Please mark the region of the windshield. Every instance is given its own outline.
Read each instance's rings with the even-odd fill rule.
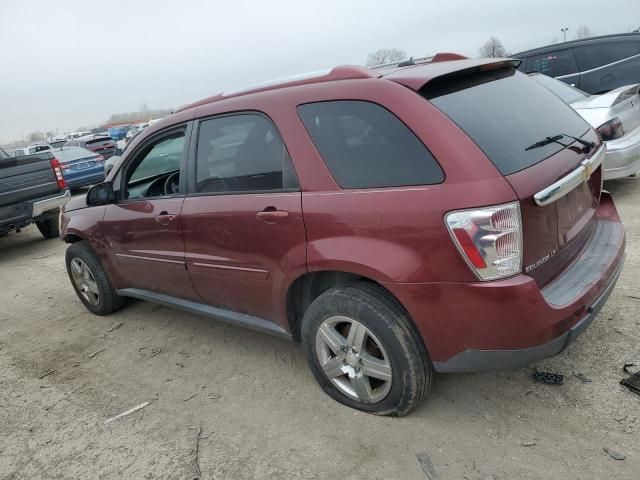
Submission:
[[[591,128],[575,111],[547,89],[521,72],[510,68],[488,71],[430,82],[420,93],[464,130],[486,154],[504,176],[530,167],[565,148],[556,142],[535,149],[525,150],[529,146],[549,136],[560,134],[581,137]]]
[[[587,98],[589,95],[563,82],[547,76],[545,75],[535,74],[529,76],[566,102],[570,104],[577,101]]]

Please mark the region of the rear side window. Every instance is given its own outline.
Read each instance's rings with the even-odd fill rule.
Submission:
[[[640,42],[626,41],[621,42],[610,42],[579,47],[574,48],[577,61],[582,71],[589,70],[615,62],[636,55],[640,54]]]
[[[384,108],[374,103],[363,101],[330,101],[302,105],[298,107],[298,114],[318,151],[339,186],[343,188],[368,188],[436,184],[444,181],[444,173],[432,155],[411,130],[394,115]]]
[[[548,137],[562,134],[581,137],[591,128],[574,110],[546,88],[524,74],[511,68],[478,73],[429,83],[420,93],[464,130],[485,153],[503,175],[508,175],[529,167],[560,151],[574,141],[568,137],[541,147],[527,150],[529,146]]]
[[[526,72],[537,72],[554,77],[578,73],[578,68],[572,48],[564,50],[527,57],[527,61]]]
[[[298,184],[288,152],[277,130],[270,120],[260,114],[237,114],[202,121],[199,128],[196,175],[197,179],[196,189],[198,193],[249,192],[262,191],[280,191],[298,188]]]

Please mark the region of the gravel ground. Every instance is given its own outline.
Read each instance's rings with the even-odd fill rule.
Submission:
[[[640,360],[640,299],[639,273],[640,220],[636,214],[640,193],[640,181],[629,179],[606,185],[613,194],[627,229],[628,249],[625,269],[611,298],[591,327],[565,352],[537,366],[567,375],[564,386],[533,384],[530,369],[497,373],[439,376],[429,401],[408,417],[398,419],[369,416],[341,406],[324,395],[311,377],[299,345],[143,302],[132,302],[126,309],[108,317],[93,316],[84,309],[69,284],[63,264],[64,243],[42,240],[34,226],[0,239],[0,479],[114,478],[141,479],[189,479],[197,477],[199,467],[203,479],[287,479],[291,478],[394,479],[640,479],[640,397],[619,386],[624,362]],[[144,402],[151,402],[140,410],[105,425],[105,420]],[[627,455],[621,462],[605,454],[604,447]],[[585,383],[572,375],[579,372],[593,381]]]

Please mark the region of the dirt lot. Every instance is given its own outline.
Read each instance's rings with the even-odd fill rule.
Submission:
[[[299,345],[139,301],[109,317],[95,317],[85,310],[71,288],[63,267],[63,242],[42,240],[34,226],[0,240],[0,479],[106,478],[149,479],[194,479],[196,450],[203,479],[240,479],[339,478],[350,479],[640,479],[640,397],[619,386],[624,362],[640,360],[640,301],[627,295],[640,295],[640,219],[637,205],[640,201],[640,180],[630,179],[609,185],[627,227],[628,247],[627,263],[615,292],[590,329],[565,352],[539,365],[568,376],[564,386],[534,384],[529,370],[439,377],[429,401],[405,419],[381,418],[362,414],[333,402],[320,391],[308,371]],[[105,420],[148,400],[146,408],[105,425]],[[625,461],[613,460],[602,450],[606,447],[625,453]],[[593,381],[587,384],[572,375],[578,371]]]

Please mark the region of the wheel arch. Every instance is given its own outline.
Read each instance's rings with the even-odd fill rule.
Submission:
[[[339,285],[344,285],[360,281],[374,286],[386,295],[401,308],[417,332],[417,326],[406,309],[395,295],[380,282],[372,278],[352,272],[336,270],[319,270],[305,273],[297,277],[289,286],[286,298],[286,308],[288,324],[292,337],[296,341],[300,341],[300,330],[301,322],[305,312],[314,300],[329,289]]]

